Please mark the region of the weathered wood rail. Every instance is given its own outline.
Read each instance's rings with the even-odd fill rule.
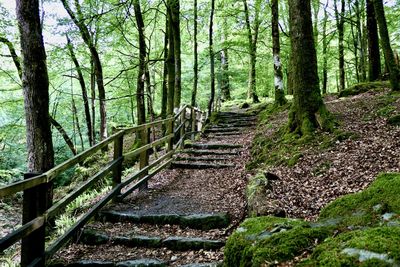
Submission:
[[[103,207],[112,200],[118,200],[124,198],[134,190],[146,185],[148,180],[156,174],[170,165],[172,161],[172,157],[176,149],[183,146],[185,139],[190,135],[192,139],[196,133],[202,130],[205,113],[188,105],[184,105],[176,112],[175,116],[134,127],[120,129],[114,134],[101,142],[42,174],[35,174],[29,173],[24,175],[24,180],[0,188],[0,199],[23,191],[23,215],[22,226],[0,239],[0,253],[14,244],[21,240],[21,266],[45,266],[47,261],[72,238],[76,235],[83,226]],[[113,188],[87,212],[69,229],[60,237],[51,244],[45,248],[46,224],[59,214],[74,200],[95,184],[110,175],[112,176]],[[97,173],[73,191],[50,207],[46,207],[46,197],[54,179],[67,170],[81,163],[87,158],[108,147],[113,142],[113,158]],[[139,155],[140,169],[122,180],[122,165],[125,160]],[[124,136],[133,135],[144,137],[140,147],[126,153],[123,152]],[[148,151],[161,146],[166,147],[162,156],[150,163]],[[159,126],[166,128],[165,135],[157,139],[149,141],[150,130],[154,130]]]

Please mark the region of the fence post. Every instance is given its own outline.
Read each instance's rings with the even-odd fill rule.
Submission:
[[[182,139],[182,142],[180,144],[180,148],[182,148],[184,147],[184,143],[186,127],[185,128],[186,124],[186,109],[185,107],[182,111],[180,118],[180,124],[182,125],[180,131],[180,139]]]
[[[47,183],[45,183],[23,191],[23,209],[22,224],[25,224],[39,216],[43,215],[47,208],[47,201],[49,186]],[[21,248],[21,267],[29,266],[34,259],[41,258],[41,260],[37,266],[44,266],[45,238],[45,223],[41,227],[36,230],[26,237],[22,239]],[[39,173],[24,173],[24,179],[28,179],[40,175]]]
[[[174,119],[173,115],[168,123],[167,121],[167,127],[166,125],[167,131],[167,135],[170,135],[174,133]],[[168,152],[172,151],[173,149],[173,144],[175,135],[168,140],[167,151]]]
[[[140,153],[140,157],[139,168],[142,169],[149,165],[149,155],[148,150],[146,150]],[[147,127],[146,127],[142,130],[140,130],[140,135],[141,145],[143,146],[148,144],[149,142],[149,131]],[[146,182],[141,185],[140,190],[144,190],[148,189],[148,183]],[[144,173],[142,177],[139,178],[141,178],[147,175],[147,173],[148,172]]]
[[[118,137],[114,140],[114,150],[113,159],[116,160],[122,157],[123,155],[123,144],[124,134],[120,134],[122,135]],[[119,164],[114,168],[113,173],[113,187],[115,187],[119,184],[121,183],[122,169],[122,159]]]
[[[194,141],[195,137],[195,132],[197,131],[196,126],[196,111],[194,107],[191,107],[191,130],[192,134],[191,136],[191,140]]]

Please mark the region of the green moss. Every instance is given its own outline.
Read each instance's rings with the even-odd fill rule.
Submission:
[[[375,181],[364,191],[342,197],[332,202],[321,211],[320,216],[321,219],[332,218],[343,218],[342,224],[346,226],[376,226],[380,224],[382,220],[381,217],[384,213],[393,213],[400,214],[400,174],[394,173],[380,174]]]
[[[400,115],[396,115],[391,117],[388,119],[388,124],[392,125],[396,125],[399,126],[400,124]]]
[[[356,95],[372,90],[376,90],[375,91],[390,87],[389,82],[385,81],[377,81],[375,82],[359,83],[352,86],[340,92],[339,93],[339,97],[344,97]]]
[[[225,247],[224,266],[260,266],[266,262],[271,262],[292,259],[294,256],[299,255],[305,250],[328,237],[331,232],[328,227],[321,227],[311,228],[309,223],[299,220],[271,217],[258,217],[245,220],[240,226],[229,238]]]
[[[354,231],[341,234],[334,238],[329,238],[323,243],[317,246],[312,254],[310,259],[304,262],[301,266],[395,266],[400,263],[400,227],[378,227],[374,228]]]

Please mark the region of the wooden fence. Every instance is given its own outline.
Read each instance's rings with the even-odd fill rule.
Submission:
[[[122,199],[136,189],[146,186],[148,180],[156,174],[170,165],[174,153],[176,149],[183,146],[185,140],[189,135],[192,139],[195,134],[201,130],[203,123],[202,119],[205,114],[198,109],[185,105],[172,117],[129,128],[120,129],[114,134],[101,142],[42,174],[35,174],[29,173],[24,175],[24,180],[0,188],[0,199],[23,191],[23,212],[22,226],[0,239],[0,253],[17,242],[21,239],[21,266],[44,266],[49,259],[73,237],[77,234],[82,227],[103,207],[112,200]],[[46,223],[62,212],[69,204],[91,187],[109,175],[112,175],[113,183],[113,188],[60,237],[45,249]],[[113,142],[113,158],[97,173],[86,181],[78,188],[50,207],[46,206],[46,199],[54,179],[67,170],[81,163],[87,158],[108,147]],[[140,169],[122,180],[122,165],[125,160],[139,155]],[[133,135],[141,137],[141,146],[127,153],[123,152],[124,136]],[[149,149],[156,149],[162,146],[166,147],[164,154],[149,164]],[[166,129],[165,134],[159,138],[148,138],[151,130],[155,131],[156,127]],[[127,189],[122,194],[122,189]]]

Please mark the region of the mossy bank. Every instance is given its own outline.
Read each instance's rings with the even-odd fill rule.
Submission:
[[[400,266],[400,173],[391,173],[379,175],[375,181],[364,191],[339,198],[323,209],[317,222],[307,222],[302,220],[272,217],[256,217],[245,220],[240,226],[229,238],[226,244],[224,266],[273,266],[283,263],[289,263],[298,266]]]

